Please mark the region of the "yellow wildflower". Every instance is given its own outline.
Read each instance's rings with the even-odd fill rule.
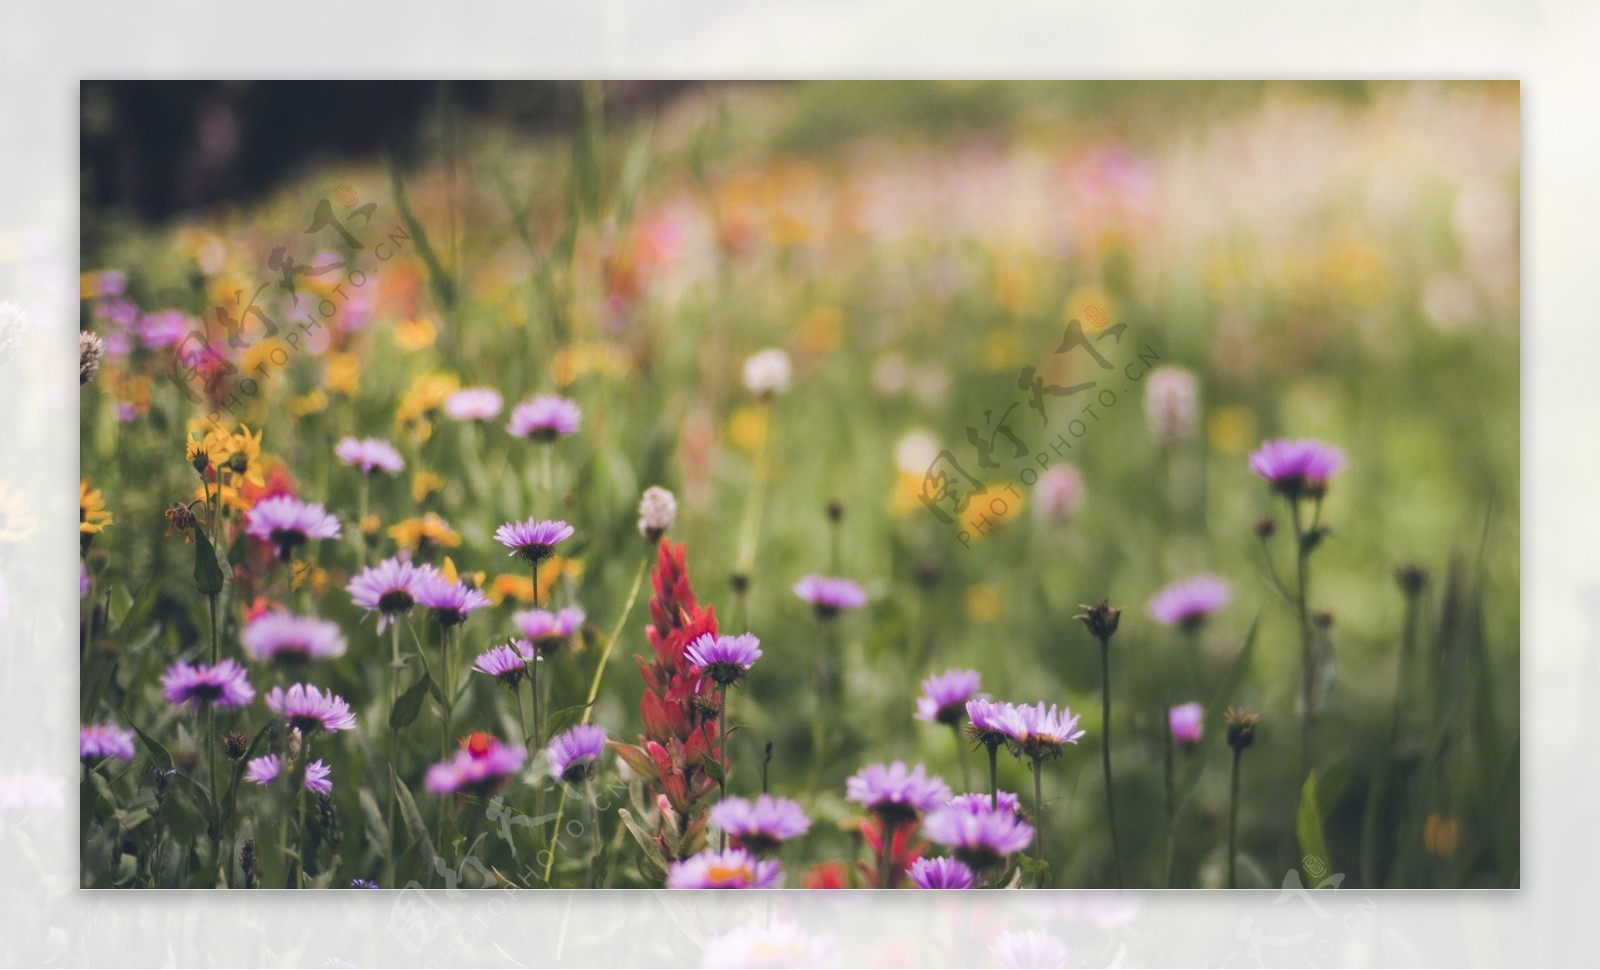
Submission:
[[[393,330],[395,342],[401,350],[414,351],[425,349],[433,344],[437,336],[437,330],[433,323],[424,317],[400,322]]]
[[[93,489],[86,480],[80,480],[80,534],[95,535],[114,522],[113,514],[106,508],[104,497],[98,489]]]
[[[227,469],[230,473],[230,484],[237,485],[239,480],[258,487],[265,487],[262,463],[261,444],[262,432],[259,430],[252,436],[247,426],[241,425],[239,431],[230,437]]]
[[[418,424],[431,412],[441,407],[447,399],[459,389],[459,380],[455,376],[440,372],[418,375],[403,396],[396,412],[396,421],[402,425]]]
[[[320,596],[326,592],[329,584],[329,577],[326,569],[307,562],[294,561],[291,583],[293,589],[308,588],[316,595]]]
[[[404,520],[389,528],[389,536],[402,548],[421,552],[430,547],[456,548],[461,544],[461,536],[451,528],[447,522],[435,513],[430,512],[421,517]]]
[[[1227,405],[1216,408],[1208,421],[1207,430],[1213,449],[1221,454],[1234,455],[1243,455],[1259,441],[1255,414],[1249,408],[1239,405]]]
[[[970,618],[978,622],[993,622],[1002,615],[1004,604],[1004,597],[999,584],[995,582],[981,582],[968,587],[965,597],[965,609]]]
[[[1424,846],[1430,854],[1442,857],[1452,857],[1457,850],[1461,835],[1461,822],[1457,819],[1435,813],[1429,815],[1425,821],[1424,834]]]
[[[424,470],[418,470],[413,477],[411,491],[413,502],[420,504],[430,495],[441,490],[445,484],[444,478],[435,472]]]
[[[241,358],[239,366],[243,374],[259,377],[272,375],[274,371],[282,368],[289,361],[289,348],[287,344],[275,338],[256,340],[246,350]]]
[[[305,395],[291,398],[288,405],[290,413],[296,417],[304,417],[323,412],[328,406],[328,396],[319,388]]]
[[[767,418],[764,411],[754,406],[747,405],[736,410],[730,419],[728,425],[728,437],[737,448],[753,454],[765,441],[767,433]]]
[[[339,352],[328,355],[323,377],[323,383],[328,390],[353,397],[359,389],[360,361],[355,354]]]
[[[486,573],[482,570],[463,574],[459,573],[451,557],[446,556],[440,571],[447,582],[454,583],[464,580],[469,587],[476,588],[482,588],[486,578]]]

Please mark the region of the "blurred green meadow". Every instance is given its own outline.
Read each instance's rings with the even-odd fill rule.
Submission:
[[[1075,616],[1103,597],[1124,611],[1110,646],[1114,775],[1124,885],[1225,886],[1231,760],[1222,710],[1246,706],[1262,717],[1240,769],[1238,886],[1514,887],[1519,884],[1519,91],[1514,83],[821,83],[688,85],[646,100],[627,84],[539,87],[555,108],[530,125],[505,106],[464,110],[443,95],[384,151],[310,162],[264,191],[150,220],[98,200],[84,210],[82,326],[107,342],[104,364],[82,391],[81,474],[114,518],[84,536],[82,720],[139,730],[134,758],[85,766],[82,822],[84,887],[247,885],[234,845],[256,839],[263,885],[661,886],[648,838],[664,824],[650,784],[603,756],[595,783],[607,806],[589,813],[536,756],[495,799],[452,800],[423,789],[444,728],[434,700],[393,728],[388,641],[344,590],[364,563],[399,554],[453,569],[495,601],[460,627],[456,668],[515,634],[511,614],[530,605],[528,571],[492,537],[503,521],[556,517],[577,530],[541,572],[540,605],[579,605],[588,615],[576,644],[542,664],[545,739],[585,717],[627,744],[639,741],[650,583],[629,599],[651,547],[636,529],[641,491],[670,488],[694,590],[728,632],[755,632],[765,654],[732,695],[726,793],[798,800],[812,828],[781,851],[785,887],[829,883],[827,866],[870,859],[844,780],[872,762],[921,762],[959,791],[989,791],[984,751],[912,716],[924,676],[970,667],[993,699],[1069,706],[1087,735],[1044,768],[1038,813],[1028,763],[1000,752],[999,788],[1018,793],[1044,839],[996,882],[1074,888],[1116,885],[1102,783],[1099,646]],[[163,513],[202,494],[184,442],[242,425],[260,434],[262,480],[226,497],[216,540],[226,581],[216,599],[222,656],[237,658],[245,618],[272,607],[337,621],[349,644],[343,658],[312,662],[302,677],[348,699],[359,728],[316,740],[334,780],[331,801],[290,812],[281,794],[208,767],[205,722],[166,703],[160,676],[177,659],[208,659],[211,616],[196,581],[199,544]],[[1329,615],[1319,639],[1310,788],[1299,773],[1300,626],[1267,567],[1294,568],[1286,507],[1250,469],[1248,454],[1273,437],[1317,437],[1349,456],[1323,503],[1308,606]],[[238,521],[268,491],[288,491],[339,516],[344,533],[276,564]],[[1234,596],[1198,633],[1198,657],[1145,607],[1163,585],[1202,572],[1227,578]],[[525,743],[515,695],[482,674],[462,672],[452,727]],[[1192,371],[1200,394],[1190,431],[1164,446],[1152,432],[1144,380],[1159,366]],[[581,431],[546,448],[505,433],[510,407],[541,392],[572,398],[583,410]],[[809,573],[856,579],[869,603],[822,625],[792,587]],[[943,449],[987,491],[962,511],[929,509],[927,471]],[[333,455],[349,435],[392,441],[407,467],[369,483]],[[741,380],[746,359],[769,347],[792,360],[791,386],[765,402]],[[261,698],[280,676],[251,664],[258,700],[214,727],[279,745]],[[441,405],[459,387],[502,393],[507,413],[483,424],[451,420]],[[1057,514],[1032,491],[1041,471],[1071,464],[1082,478],[1070,515]],[[1193,748],[1169,748],[1167,705],[1204,704],[1204,737]],[[1018,374],[1030,366],[1052,388],[1096,382],[1093,391],[1032,402]],[[403,637],[439,677],[437,647],[419,610]],[[1074,320],[1110,364],[1059,350]],[[830,704],[815,691],[819,650],[838,676]],[[591,710],[584,703],[614,629],[619,631]],[[1426,572],[1414,601],[1395,579],[1409,565]],[[575,818],[581,837],[563,839],[545,876],[554,830]],[[389,814],[391,740],[402,806]]]

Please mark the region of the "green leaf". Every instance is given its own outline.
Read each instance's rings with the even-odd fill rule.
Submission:
[[[215,547],[200,525],[196,523],[193,528],[195,535],[195,561],[193,575],[198,591],[205,596],[214,596],[221,592],[224,582],[224,574],[218,562]]]
[[[421,846],[425,857],[430,858],[434,856],[435,851],[424,820],[410,792],[399,780],[391,765],[390,771],[391,779],[397,798],[397,802],[408,839],[415,845]]]
[[[124,709],[122,713],[124,719],[148,749],[154,759],[162,770],[171,770],[173,762],[170,752],[159,742],[148,735],[138,726]]]
[[[659,776],[658,768],[654,760],[643,750],[635,746],[615,741],[609,741],[609,745],[619,758],[627,764],[639,777],[647,782],[655,782]]]
[[[704,767],[707,774],[710,778],[720,786],[725,784],[726,780],[725,774],[722,765],[715,759],[708,754],[703,757]]]
[[[1018,858],[1019,874],[1025,877],[1037,888],[1048,888],[1051,884],[1051,867],[1047,861],[1021,854]]]
[[[388,723],[391,730],[397,730],[409,726],[417,718],[425,699],[434,688],[430,674],[425,670],[412,685],[404,691],[396,701],[390,715]]]
[[[1302,788],[1301,797],[1296,816],[1296,834],[1301,856],[1301,866],[1306,886],[1313,888],[1323,885],[1332,874],[1332,860],[1327,848],[1321,815],[1317,803],[1316,773],[1312,771],[1308,776]]]
[[[625,808],[619,810],[619,816],[630,834],[643,851],[645,858],[651,869],[643,874],[648,878],[654,880],[663,877],[666,872],[667,866],[656,843],[655,835],[645,830],[635,818],[632,812]]]

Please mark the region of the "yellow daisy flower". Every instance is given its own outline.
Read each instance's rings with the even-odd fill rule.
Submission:
[[[393,330],[395,342],[401,350],[414,351],[425,349],[435,342],[437,335],[436,326],[427,318],[417,318],[401,322]]]
[[[444,478],[437,473],[425,470],[418,470],[413,478],[411,491],[413,502],[420,504],[430,495],[441,490],[445,484]]]
[[[360,361],[356,355],[349,353],[335,353],[328,355],[323,377],[323,382],[328,390],[349,396],[354,396],[359,388]]]
[[[441,407],[445,401],[459,389],[459,379],[447,373],[435,372],[421,375],[415,378],[403,396],[396,412],[396,420],[401,426],[419,422],[431,412]]]
[[[80,480],[80,534],[96,534],[114,522],[113,514],[106,508],[104,497],[98,489],[93,489],[86,480]]]

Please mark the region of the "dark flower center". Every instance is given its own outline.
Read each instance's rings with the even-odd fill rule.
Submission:
[[[414,597],[405,589],[393,589],[385,592],[379,597],[377,605],[380,611],[389,614],[396,614],[405,612],[411,609],[415,602]]]
[[[528,544],[519,547],[516,552],[518,556],[531,564],[537,564],[553,556],[553,546],[545,544]]]
[[[271,540],[275,545],[281,559],[288,560],[291,556],[293,549],[307,541],[307,536],[302,530],[292,529],[276,529],[271,532]]]

